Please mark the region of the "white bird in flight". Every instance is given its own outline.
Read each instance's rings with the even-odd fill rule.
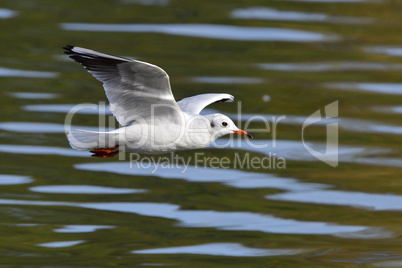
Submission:
[[[201,110],[210,104],[217,102],[234,102],[234,96],[227,94],[202,94],[186,98],[176,102],[172,93],[168,74],[158,66],[132,59],[110,55],[75,46],[65,46],[65,52],[71,58],[82,65],[98,80],[102,82],[108,99],[110,103],[110,109],[122,127],[115,130],[103,132],[80,130],[69,131],[68,139],[72,148],[79,150],[90,150],[95,157],[113,157],[121,151],[156,154],[206,147],[216,139],[224,135],[234,133],[253,138],[250,134],[238,128],[229,117],[219,114],[200,115]]]

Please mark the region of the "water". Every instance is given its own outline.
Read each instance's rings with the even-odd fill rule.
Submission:
[[[400,34],[402,26],[398,4],[394,1],[330,0],[269,1],[265,3],[200,1],[132,0],[87,2],[70,1],[53,3],[22,1],[3,1],[0,11],[2,43],[0,78],[2,116],[0,122],[0,265],[8,267],[106,267],[166,266],[313,267],[400,267],[402,262],[401,229],[402,192],[401,187],[402,148]],[[224,137],[206,149],[162,155],[123,154],[111,159],[90,158],[91,152],[71,150],[65,136],[65,115],[73,108],[72,128],[97,130],[100,119],[112,127],[118,127],[109,111],[102,86],[80,66],[63,55],[61,46],[72,44],[147,61],[162,67],[168,72],[176,100],[200,93],[230,93],[241,103],[216,103],[205,109],[204,113],[220,112],[228,115],[240,126],[253,134],[253,140]],[[338,124],[339,144],[337,148],[326,143],[330,124]],[[338,116],[332,118],[326,105],[339,102]],[[338,158],[336,168],[324,163]]]
[[[77,194],[122,194],[141,193],[146,192],[146,190],[138,189],[117,188],[97,186],[85,185],[47,185],[43,186],[35,186],[28,189],[34,192],[47,193]]]
[[[80,240],[76,241],[59,241],[46,243],[38,244],[37,246],[41,247],[54,248],[59,248],[70,247],[78,245],[85,242],[86,241]]]
[[[12,175],[0,174],[0,185],[7,185],[22,184],[29,183],[33,182],[33,179],[31,177],[25,176]]]
[[[276,41],[299,42],[333,41],[339,38],[333,35],[325,35],[320,33],[290,29],[284,29],[264,27],[251,27],[205,24],[144,24],[99,24],[77,23],[64,23],[60,25],[61,29],[73,31],[116,32],[143,33],[159,33],[171,35],[206,38],[240,41]]]
[[[213,255],[220,256],[243,257],[271,256],[282,255],[290,255],[299,254],[303,251],[295,250],[277,249],[273,250],[249,248],[245,247],[240,244],[232,243],[210,243],[206,244],[191,246],[174,247],[166,248],[161,248],[142,250],[138,250],[132,251],[132,253],[139,254],[190,254]]]
[[[402,114],[402,106],[393,106],[389,107],[373,107],[373,110],[376,111],[388,113],[391,113]]]
[[[402,48],[400,47],[381,46],[373,46],[371,47],[366,47],[365,50],[369,53],[375,53],[388,55],[393,56],[402,56]]]
[[[371,83],[367,82],[359,83],[354,82],[350,83],[328,83],[325,85],[329,88],[339,89],[344,90],[358,90],[362,91],[380,93],[385,94],[402,95],[402,84],[400,83]]]
[[[389,64],[370,62],[320,62],[318,63],[263,63],[258,65],[261,69],[268,70],[284,71],[293,72],[316,72],[339,71],[377,71],[398,70],[402,70],[402,64]]]
[[[57,97],[59,95],[52,93],[45,93],[27,92],[12,92],[14,93],[9,93],[9,95],[16,98],[25,99],[52,99]]]
[[[18,12],[11,10],[10,9],[0,8],[0,19],[8,19],[16,16]]]
[[[375,21],[369,18],[347,17],[343,17],[329,16],[325,14],[321,13],[312,13],[289,11],[284,11],[276,10],[271,8],[259,7],[253,7],[249,8],[232,10],[231,14],[232,18],[239,19],[259,19],[263,20],[296,21],[308,21],[327,22],[351,24],[368,23],[372,23]]]
[[[8,68],[0,67],[0,76],[5,77],[16,77],[35,78],[54,78],[58,76],[58,73],[52,72],[37,71],[12,69]]]

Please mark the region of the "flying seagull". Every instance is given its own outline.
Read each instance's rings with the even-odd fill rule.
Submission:
[[[88,150],[96,157],[113,157],[120,151],[135,152],[149,154],[158,154],[184,150],[202,148],[207,146],[216,139],[224,135],[234,133],[253,138],[250,134],[238,128],[229,117],[219,114],[200,115],[201,110],[210,104],[218,102],[234,102],[234,96],[227,94],[202,94],[186,98],[176,102],[172,93],[168,74],[158,66],[148,63],[123,57],[110,55],[84,48],[73,46],[65,46],[65,53],[72,59],[79,63],[98,80],[102,82],[113,114],[122,127],[108,132],[102,132],[82,130],[75,130],[68,133],[68,139],[72,148],[79,150]]]

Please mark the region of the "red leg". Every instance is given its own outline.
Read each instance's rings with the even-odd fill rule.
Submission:
[[[103,158],[112,157],[118,154],[119,152],[120,151],[116,150],[119,146],[120,145],[117,145],[111,148],[100,148],[89,151],[94,154],[91,155],[94,157],[99,157]]]

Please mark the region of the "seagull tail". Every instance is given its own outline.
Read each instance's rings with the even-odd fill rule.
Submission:
[[[117,146],[116,140],[116,136],[109,132],[102,132],[82,130],[73,130],[68,133],[67,137],[71,147],[77,150],[86,150],[86,151],[99,148],[111,148]]]

